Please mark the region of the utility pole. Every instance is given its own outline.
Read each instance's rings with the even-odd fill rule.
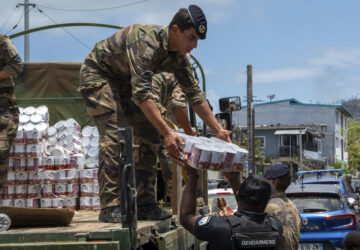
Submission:
[[[255,174],[254,143],[254,133],[253,129],[254,127],[253,122],[254,124],[253,114],[254,116],[253,109],[253,103],[252,82],[252,65],[247,65],[247,122],[248,150],[248,167],[246,170],[246,177],[248,177],[249,173],[249,166],[251,166],[252,172],[252,174]]]
[[[19,6],[24,6],[24,31],[27,31],[29,28],[29,6],[35,7],[37,5],[27,2],[30,0],[24,0],[24,4],[19,4]],[[30,60],[30,43],[29,34],[25,34],[24,37],[24,62],[29,62]]]

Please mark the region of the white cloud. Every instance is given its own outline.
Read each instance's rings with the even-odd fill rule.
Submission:
[[[253,74],[253,80],[257,82],[258,83],[267,83],[288,81],[295,80],[310,78],[319,75],[320,71],[319,68],[312,67],[314,68],[285,68],[273,70],[263,71],[258,71],[260,72],[254,71]]]
[[[353,48],[349,49],[342,50],[334,49],[329,49],[325,50],[323,55],[319,57],[309,59],[308,61],[311,65],[324,66],[346,67],[360,64],[360,48]]]

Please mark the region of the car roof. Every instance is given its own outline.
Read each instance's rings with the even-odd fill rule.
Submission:
[[[226,195],[226,193],[233,194],[233,192],[232,188],[218,188],[214,189],[208,190],[208,195],[215,194],[215,195],[220,193],[223,194],[225,193]]]
[[[341,194],[341,190],[338,186],[334,185],[322,184],[291,184],[286,191],[286,194],[312,193],[331,194],[337,194],[337,195]]]
[[[298,184],[299,183],[304,182],[304,183],[309,182],[330,182],[339,183],[342,179],[344,177],[330,176],[321,176],[315,177],[311,176],[313,177],[306,177],[297,179]]]

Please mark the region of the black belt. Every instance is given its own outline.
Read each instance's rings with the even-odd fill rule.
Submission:
[[[10,94],[14,92],[14,88],[12,87],[2,87],[4,88],[0,88],[0,94]]]

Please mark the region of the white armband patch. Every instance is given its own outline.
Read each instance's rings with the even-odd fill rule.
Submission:
[[[209,223],[211,218],[211,216],[207,216],[202,218],[198,221],[198,224],[200,227],[205,225]]]

